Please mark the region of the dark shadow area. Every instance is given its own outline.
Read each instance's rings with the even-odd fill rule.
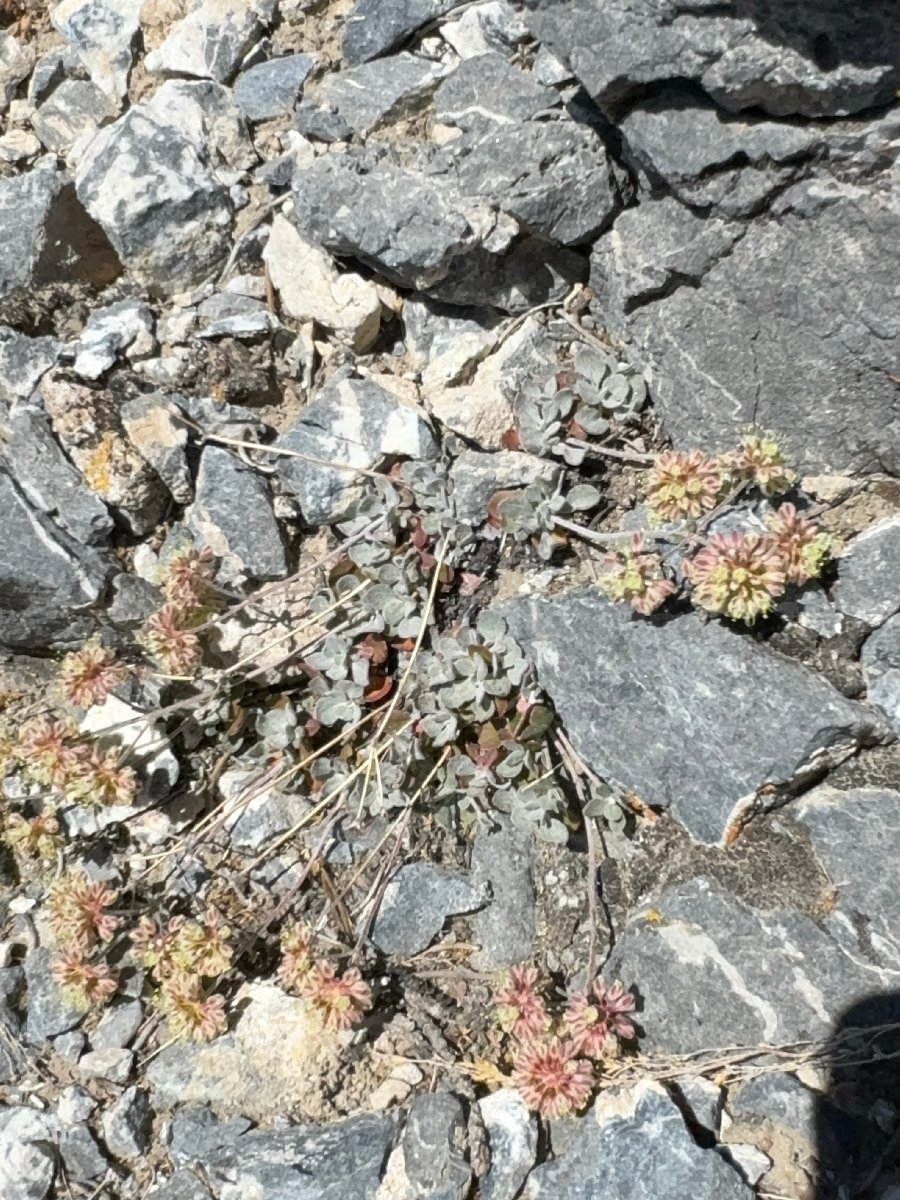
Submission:
[[[815,1200],[896,1200],[900,1195],[900,991],[873,995],[849,1008],[838,1021],[829,1048],[827,1093],[817,1102],[815,1129],[818,1177]]]

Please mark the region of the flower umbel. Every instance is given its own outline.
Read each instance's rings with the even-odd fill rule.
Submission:
[[[104,911],[117,900],[117,894],[102,883],[92,883],[84,869],[66,871],[50,888],[47,899],[50,926],[58,943],[84,952],[99,943],[109,941],[119,924],[119,919]]]
[[[784,503],[767,519],[767,525],[775,545],[784,561],[788,582],[801,585],[821,574],[827,556],[835,551],[834,541],[829,534],[819,531],[812,521],[798,513],[793,504]]]
[[[662,521],[673,521],[699,518],[703,513],[713,509],[724,484],[723,475],[717,463],[699,450],[686,451],[666,451],[661,453],[645,478],[644,487],[647,503],[655,518]]]
[[[364,1012],[371,1007],[372,997],[370,988],[362,979],[358,971],[351,968],[337,976],[334,966],[321,960],[315,964],[304,979],[300,989],[301,993],[321,1020],[324,1027],[332,1031],[347,1029],[361,1020]]]
[[[522,1047],[515,1061],[512,1080],[527,1105],[545,1118],[560,1118],[582,1109],[590,1097],[594,1082],[592,1064],[577,1057],[577,1050],[572,1042],[553,1037],[529,1042]]]
[[[70,720],[57,720],[41,717],[29,722],[22,728],[17,749],[17,756],[35,781],[48,786],[63,787],[78,765],[83,746],[76,744],[78,733],[77,727]]]
[[[133,803],[137,788],[137,776],[132,768],[120,765],[120,751],[116,749],[101,750],[98,746],[88,751],[85,746],[66,782],[65,789],[67,797],[78,803],[108,806],[115,805],[129,806]]]
[[[739,450],[724,457],[729,469],[742,479],[746,479],[766,495],[775,495],[785,492],[793,485],[796,476],[787,466],[777,441],[771,433],[748,432],[742,437]]]
[[[146,626],[146,643],[151,653],[168,674],[185,675],[191,673],[200,661],[201,653],[198,635],[189,626],[191,617],[182,606],[169,601],[148,618]]]
[[[511,967],[495,997],[495,1012],[501,1028],[521,1039],[533,1038],[545,1032],[550,1024],[550,1018],[543,998],[540,994],[541,976],[536,968],[526,965]]]
[[[658,554],[645,551],[641,533],[635,533],[630,548],[607,556],[611,569],[599,579],[599,585],[614,601],[628,601],[634,610],[643,615],[648,615],[658,609],[668,596],[677,590],[675,584],[664,576],[662,563]]]
[[[634,1012],[636,1002],[633,994],[625,990],[622,984],[616,980],[608,989],[603,980],[597,978],[591,988],[592,996],[582,992],[574,995],[570,1001],[563,1018],[563,1028],[578,1051],[596,1059],[602,1054],[611,1034],[627,1039],[635,1037],[635,1026],[628,1015]]]
[[[282,960],[279,966],[277,975],[280,985],[287,990],[300,990],[313,966],[312,949],[312,934],[307,926],[293,924],[284,930],[281,937]]]
[[[59,678],[66,696],[71,702],[85,708],[102,703],[127,677],[127,669],[117,661],[113,651],[103,648],[98,639],[93,639],[80,649],[65,656],[60,667]]]
[[[53,976],[60,985],[67,998],[78,1008],[88,1008],[95,1004],[105,1003],[115,992],[118,984],[118,976],[104,960],[94,964],[87,961],[79,949],[70,949],[61,953],[52,965]]]
[[[27,818],[15,813],[8,817],[3,839],[10,848],[27,858],[35,858],[47,862],[53,860],[64,841],[59,829],[58,821],[52,813],[46,812]]]
[[[176,959],[179,938],[185,922],[183,916],[172,917],[164,928],[147,916],[142,916],[130,934],[133,955],[140,964],[153,972],[157,980],[161,981],[175,973],[177,968]]]
[[[685,563],[685,571],[693,585],[693,599],[700,607],[749,624],[767,613],[786,587],[787,577],[784,561],[771,537],[754,533],[735,532],[710,535],[706,545],[693,559]]]
[[[163,980],[157,999],[157,1005],[168,1021],[172,1033],[175,1037],[189,1038],[195,1041],[209,1041],[226,1030],[227,1024],[224,1010],[225,1000],[220,994],[206,994],[199,977],[176,973]]]

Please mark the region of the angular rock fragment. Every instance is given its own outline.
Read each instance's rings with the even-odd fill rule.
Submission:
[[[314,104],[333,114],[357,135],[365,135],[386,121],[398,119],[417,106],[437,84],[444,72],[438,63],[406,53],[402,53],[387,58],[326,75],[313,94],[305,97],[303,102]]]
[[[185,514],[185,524],[193,533],[198,544],[207,545],[221,561],[220,574],[224,580],[240,577],[263,580],[283,577],[287,572],[285,552],[278,525],[274,515],[268,486],[262,474],[245,465],[231,451],[208,445],[203,452],[197,477],[195,501]]]
[[[56,362],[63,348],[63,343],[54,337],[31,337],[5,325],[0,325],[0,402],[8,402],[15,399],[26,400],[31,396],[39,380]]]
[[[43,1200],[48,1195],[55,1176],[55,1157],[53,1148],[56,1132],[55,1122],[49,1114],[39,1112],[32,1108],[2,1105],[0,1109],[0,1194],[7,1200]]]
[[[0,29],[0,114],[5,112],[14,96],[18,85],[27,78],[34,65],[35,57],[33,48],[5,31]]]
[[[537,1119],[514,1089],[503,1088],[477,1102],[487,1134],[490,1151],[490,1166],[487,1174],[479,1180],[481,1200],[515,1200],[521,1193],[522,1186],[535,1161],[538,1143]]]
[[[298,53],[260,63],[241,73],[235,82],[233,92],[235,102],[249,121],[263,121],[292,111],[304,82],[315,64],[315,56],[308,54]]]
[[[449,13],[464,4],[467,0],[357,0],[345,22],[342,41],[343,56],[352,64],[364,62],[378,57],[394,47],[424,24]]]
[[[279,457],[278,473],[285,488],[296,496],[307,524],[315,526],[336,520],[358,494],[358,478],[353,469],[373,470],[386,456],[428,460],[437,454],[437,440],[423,412],[400,400],[373,380],[348,379],[329,384],[317,398],[303,409],[295,425],[277,441],[278,447],[297,452],[299,457]],[[328,463],[343,464],[345,468],[331,467]]]
[[[11,178],[0,179],[0,299],[17,287],[28,285],[46,240],[46,219],[52,203],[62,188],[64,180],[53,157],[45,156],[29,171]]]
[[[114,1104],[103,1114],[102,1125],[104,1142],[111,1153],[121,1160],[129,1161],[140,1159],[149,1148],[152,1134],[153,1113],[146,1092],[134,1087],[126,1089]]]
[[[371,939],[385,954],[409,957],[426,949],[440,932],[448,917],[480,908],[486,898],[486,889],[469,883],[461,876],[423,862],[410,864],[400,869],[387,886],[372,930]]]
[[[464,1200],[468,1196],[473,1173],[466,1159],[466,1125],[460,1100],[448,1093],[416,1096],[410,1107],[400,1144],[386,1170],[386,1178],[392,1191],[403,1195],[427,1197],[437,1200]]]
[[[193,495],[193,484],[186,453],[187,441],[187,430],[178,407],[158,394],[147,396],[138,396],[122,405],[120,410],[123,429],[134,447],[161,479],[177,503],[184,504],[189,502]]]
[[[148,306],[134,300],[124,300],[93,310],[78,341],[73,369],[82,379],[93,381],[98,379],[113,366],[120,351],[131,350],[130,357],[148,356],[155,348],[153,315]]]
[[[89,141],[95,132],[117,114],[118,108],[104,91],[91,81],[67,78],[39,107],[31,120],[34,130],[45,147],[61,157],[68,157],[76,143]]]
[[[528,29],[512,5],[506,0],[485,0],[473,7],[465,9],[458,18],[446,21],[440,27],[441,36],[463,60],[495,51],[505,52],[516,48],[529,37]]]
[[[276,0],[202,0],[197,6],[173,26],[162,44],[150,53],[145,60],[146,69],[152,72],[213,79],[221,83],[228,82],[244,57],[274,18]]]
[[[200,155],[203,162],[221,183],[229,187],[240,179],[243,172],[256,164],[257,158],[244,117],[229,88],[208,80],[169,80],[161,85],[142,107],[146,113],[180,131]]]
[[[894,731],[900,736],[900,613],[888,619],[885,624],[867,639],[862,650],[862,659],[867,685],[867,698],[870,703],[879,707],[885,714]]]
[[[849,544],[838,560],[838,579],[833,590],[834,603],[840,612],[865,622],[871,626],[879,626],[900,609],[900,516],[893,516],[878,522],[865,530]]]
[[[478,831],[472,850],[471,865],[471,881],[474,886],[490,892],[491,901],[471,918],[473,941],[480,947],[470,960],[475,969],[498,970],[529,960],[533,953],[537,922],[534,874],[534,846],[532,837],[519,831],[505,818],[500,818],[499,829]]]
[[[432,107],[439,120],[463,129],[481,126],[485,120],[505,124],[526,122],[561,106],[561,100],[557,92],[538,83],[530,73],[516,68],[500,53],[492,52],[465,60],[438,86]]]
[[[665,622],[647,621],[587,589],[579,589],[552,597],[529,597],[499,606],[512,634],[534,658],[539,676],[578,751],[602,778],[633,791],[644,804],[666,808],[701,842],[722,842],[764,790],[774,793],[847,756],[857,747],[890,736],[876,711],[847,700],[812,671],[721,625],[689,615]]]
[[[314,321],[334,331],[337,336],[359,353],[365,353],[375,341],[380,329],[382,305],[375,285],[354,272],[338,270],[330,256],[302,236],[287,218],[276,214],[263,255],[274,287],[278,290],[284,310],[299,321]]]
[[[129,74],[133,61],[135,40],[140,28],[140,11],[144,0],[62,0],[52,11],[51,18],[54,25],[70,44],[88,71],[93,82],[108,96],[118,102],[126,95]]]
[[[602,109],[613,110],[646,91],[646,87],[676,79],[692,81],[729,112],[756,107],[776,116],[838,116],[890,104],[900,81],[900,35],[892,0],[878,0],[863,7],[846,5],[837,0],[817,4],[812,26],[805,6],[787,8],[777,0],[761,0],[732,9],[703,4],[687,10],[676,0],[524,0],[523,17],[534,35],[567,63]]]
[[[702,1150],[693,1140],[674,1101],[654,1082],[645,1081],[630,1089],[620,1088],[606,1094],[597,1101],[592,1114],[580,1122],[570,1145],[555,1161],[535,1167],[527,1180],[522,1200],[573,1200],[577,1197],[610,1196],[659,1200],[681,1200],[689,1195],[693,1200],[749,1200],[755,1193],[714,1149]]]

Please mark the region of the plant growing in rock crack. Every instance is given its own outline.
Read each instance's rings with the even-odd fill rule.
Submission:
[[[750,625],[770,612],[790,584],[800,586],[821,575],[829,554],[836,552],[837,542],[789,502],[774,508],[771,501],[792,486],[795,476],[786,464],[775,436],[748,430],[737,449],[713,459],[699,450],[662,452],[644,478],[644,489],[652,522],[672,522],[666,537],[680,548],[683,557],[680,572],[695,607]],[[599,581],[601,588],[615,600],[627,601],[642,616],[653,612],[678,589],[662,555],[647,548],[645,539],[653,532],[634,534],[630,547],[606,555],[607,569]],[[734,510],[735,501],[755,491],[762,494],[762,519],[755,517],[758,527],[706,533],[704,526]]]
[[[582,990],[575,990],[565,1004],[551,1004],[546,1000],[547,986],[536,967],[523,965],[512,967],[501,980],[495,994],[495,1018],[504,1035],[503,1053],[512,1070],[509,1081],[517,1088],[527,1106],[549,1120],[577,1113],[587,1105],[603,1072],[604,1064],[620,1054],[620,1041],[633,1041],[637,1032],[632,1018],[636,1005],[635,997],[617,981],[609,985],[598,977]],[[499,1083],[508,1082],[500,1072],[486,1069],[491,1064],[475,1064],[479,1077]]]

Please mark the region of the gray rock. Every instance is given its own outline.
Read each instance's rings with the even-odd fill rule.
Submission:
[[[113,1156],[126,1161],[140,1159],[149,1149],[152,1139],[153,1112],[146,1092],[133,1086],[124,1091],[115,1103],[104,1113],[101,1123],[104,1142]]]
[[[45,147],[64,158],[80,139],[92,134],[116,115],[119,106],[112,102],[107,94],[91,81],[74,79],[66,79],[38,108],[32,119],[33,128]]]
[[[471,867],[471,881],[474,886],[490,892],[491,902],[472,917],[472,939],[481,948],[470,960],[475,969],[487,970],[504,968],[530,959],[533,952],[536,927],[533,842],[530,836],[515,828],[503,817],[499,829],[478,831],[472,848]]]
[[[55,364],[63,348],[63,343],[52,337],[30,337],[7,326],[0,326],[0,386],[4,400],[15,398],[24,400],[30,397],[43,374]]]
[[[473,1174],[466,1158],[467,1139],[465,1119],[461,1102],[449,1093],[419,1095],[414,1098],[408,1112],[401,1143],[406,1177],[413,1196],[426,1200],[466,1200]]]
[[[358,477],[353,470],[334,469],[321,464],[335,463],[367,471],[375,469],[386,456],[428,460],[437,454],[437,440],[422,410],[405,403],[372,380],[346,379],[328,384],[317,399],[305,407],[296,423],[276,444],[312,459],[284,457],[278,459],[278,472],[283,486],[297,498],[307,523],[316,526],[336,520],[358,494]]]
[[[190,141],[181,131],[151,113],[139,105],[98,134],[77,166],[76,183],[78,198],[102,228],[125,265],[167,294],[198,283],[225,258],[232,211],[227,191],[207,166],[203,147]],[[129,163],[128,175],[122,175],[121,162]]]
[[[4,533],[0,537],[0,646],[30,651],[55,644],[68,644],[90,634],[95,622],[87,612],[96,602],[112,569],[111,564],[94,551],[81,546],[43,515],[29,506],[22,493],[5,471],[0,468],[0,508]]]
[[[734,444],[742,428],[751,423],[778,432],[789,460],[803,472],[900,470],[900,411],[887,348],[900,333],[900,316],[892,299],[893,279],[886,266],[900,226],[900,199],[889,189],[886,173],[865,183],[819,175],[790,187],[772,203],[769,218],[747,224],[697,216],[670,199],[643,204],[622,214],[594,250],[591,279],[598,316],[613,334],[624,339],[633,360],[647,369],[649,385],[664,423],[678,445],[723,449]],[[866,279],[863,287],[846,286],[853,279]],[[834,249],[822,256],[823,243]]]
[[[52,1117],[29,1108],[0,1106],[0,1194],[6,1200],[45,1200],[55,1177],[55,1156],[53,1146],[56,1131]]]
[[[305,798],[295,793],[261,787],[254,772],[238,768],[223,773],[218,787],[225,800],[223,811],[223,826],[228,830],[230,843],[238,852],[256,854],[273,838],[293,828],[310,810],[310,804]]]
[[[351,156],[325,155],[295,172],[293,183],[294,210],[292,217],[300,231],[333,254],[360,259],[400,285],[425,288],[446,273],[451,259],[471,246],[476,235],[446,188],[417,173],[386,164],[367,168],[364,161]]]
[[[279,116],[293,110],[302,86],[316,62],[315,56],[309,54],[297,53],[258,64],[241,73],[235,82],[233,92],[235,101],[248,120],[260,121]]]
[[[440,85],[435,93],[433,106],[435,114],[441,121],[465,129],[482,127],[485,120],[503,124],[530,121],[539,115],[560,107],[561,100],[557,92],[538,83],[530,72],[517,69],[500,53],[487,53],[464,60]]]
[[[202,0],[196,7],[172,27],[163,43],[145,58],[147,71],[212,79],[224,83],[232,77],[248,51],[258,40],[264,29],[273,19],[277,0]]]
[[[862,9],[831,0],[816,5],[814,27],[805,6],[784,7],[775,0],[754,0],[733,10],[706,3],[686,13],[676,0],[524,0],[524,18],[535,36],[569,64],[592,97],[606,110],[613,110],[653,84],[678,79],[697,84],[727,111],[760,108],[774,115],[835,116],[890,104],[900,80],[900,37],[891,0],[875,0]]]
[[[148,115],[180,131],[199,154],[203,162],[221,183],[231,189],[240,182],[243,173],[258,162],[247,124],[229,89],[210,80],[169,80],[157,89],[142,108]],[[240,204],[232,192],[232,200],[237,208]]]
[[[147,1200],[213,1200],[212,1193],[198,1178],[193,1170],[182,1170],[176,1172],[166,1180],[153,1186],[147,1194]]]
[[[209,1159],[211,1153],[232,1144],[250,1129],[252,1123],[247,1118],[237,1117],[226,1120],[221,1119],[208,1108],[178,1108],[172,1115],[168,1145],[169,1155],[174,1166],[178,1168],[202,1164]]]
[[[68,75],[77,73],[80,65],[80,58],[72,45],[53,47],[37,59],[27,85],[27,100],[35,106],[48,96]]]
[[[135,632],[142,626],[148,617],[162,605],[162,594],[152,583],[138,577],[122,572],[112,580],[112,596],[106,610],[107,617],[114,626],[130,632]]]
[[[872,626],[879,626],[900,609],[900,516],[893,516],[877,522],[853,540],[838,560],[838,579],[833,590],[834,603],[840,612],[863,621]]]
[[[506,1089],[499,1090],[477,1102],[487,1135],[491,1161],[488,1173],[479,1180],[481,1200],[516,1200],[536,1159],[538,1144],[538,1124],[536,1116],[530,1112],[516,1090]]]
[[[500,316],[491,308],[460,308],[441,304],[411,295],[405,302],[402,311],[405,348],[412,363],[421,373],[423,385],[430,391],[435,388],[455,384],[492,351],[499,337]]]
[[[177,504],[187,504],[193,496],[193,482],[187,459],[187,430],[177,406],[158,394],[137,396],[123,404],[120,410],[123,427],[129,439],[142,457],[153,469],[166,486]]]
[[[138,1000],[114,1002],[105,1010],[96,1028],[89,1037],[92,1050],[101,1050],[126,1047],[138,1031],[143,1019],[143,1007]]]
[[[135,40],[140,28],[140,10],[144,0],[63,0],[52,10],[51,19],[56,29],[66,38],[89,73],[93,82],[115,101],[121,101],[127,90],[129,73],[133,62]]]
[[[387,1155],[395,1136],[396,1124],[393,1116],[364,1114],[323,1127],[299,1126],[269,1131],[254,1130],[232,1139],[219,1149],[204,1156],[203,1163],[213,1182],[228,1180],[233,1195],[269,1195],[287,1200],[348,1200],[375,1200]]]
[[[281,322],[275,314],[263,308],[256,311],[224,317],[209,324],[198,332],[197,336],[202,339],[212,339],[222,337],[251,338],[266,335],[281,328]]]
[[[31,170],[11,178],[0,179],[0,299],[17,287],[29,285],[36,264],[45,244],[45,222],[52,203],[63,185],[63,177],[56,165],[55,158],[48,156],[39,161]]]
[[[724,1099],[724,1090],[713,1082],[701,1077],[686,1076],[675,1080],[676,1087],[694,1122],[702,1128],[717,1136],[721,1122]]]
[[[520,314],[553,301],[560,302],[570,293],[575,283],[585,281],[587,265],[582,255],[567,248],[550,245],[541,237],[525,235],[503,254],[480,248],[451,260],[440,281],[425,287],[426,294],[450,304],[468,306],[491,305],[510,314]]]
[[[60,1091],[57,1107],[57,1116],[63,1126],[72,1127],[80,1125],[87,1122],[97,1107],[97,1102],[86,1089],[77,1085],[69,1085]]]
[[[26,1066],[25,1059],[21,1049],[21,1032],[22,1020],[19,1014],[22,998],[25,989],[24,974],[20,966],[0,968],[0,1028],[7,1036],[0,1035],[0,1084],[9,1084],[15,1081]]]
[[[86,1042],[86,1036],[79,1030],[74,1030],[51,1039],[54,1052],[67,1062],[73,1065],[77,1062],[84,1049]]]
[[[83,1010],[67,1002],[52,975],[52,964],[56,953],[48,948],[36,948],[27,955],[24,966],[27,988],[27,1015],[25,1031],[26,1040],[33,1045],[42,1043],[54,1035],[67,1032],[79,1024],[85,1015]]]
[[[450,493],[457,519],[475,525],[482,525],[488,518],[487,505],[492,495],[500,489],[523,487],[537,480],[551,484],[561,478],[561,468],[556,464],[529,454],[512,451],[489,453],[466,449],[454,460],[449,471]]]
[[[386,121],[401,118],[417,107],[436,86],[444,71],[438,63],[406,53],[401,53],[390,57],[326,75],[312,97],[305,97],[336,116],[350,131],[364,136]]]
[[[515,49],[530,36],[527,27],[508,0],[485,0],[471,7],[465,8],[458,18],[444,22],[440,27],[441,36],[463,60],[497,50],[505,52]]]
[[[262,579],[282,578],[287,572],[285,551],[277,521],[274,515],[268,486],[263,475],[246,466],[231,451],[208,445],[203,452],[197,477],[195,501],[185,514],[185,525],[192,531],[198,544],[208,545],[221,560],[220,570],[223,580],[240,576]]]
[[[371,939],[385,954],[409,957],[426,949],[437,936],[450,916],[471,912],[484,904],[486,897],[484,889],[474,886],[459,874],[422,862],[402,867],[387,886],[372,930]]]
[[[613,1195],[619,1200],[681,1200],[689,1195],[693,1200],[749,1200],[755,1194],[715,1150],[702,1150],[692,1139],[675,1104],[657,1083],[643,1082],[629,1091],[618,1089],[596,1102],[593,1115],[579,1122],[577,1135],[561,1156],[554,1161],[534,1168],[525,1186],[522,1200],[596,1200]]]
[[[59,1149],[68,1180],[78,1182],[88,1182],[105,1173],[109,1165],[90,1130],[83,1126],[62,1131],[59,1141]]]
[[[79,1076],[85,1080],[97,1078],[117,1084],[125,1084],[130,1076],[134,1060],[134,1053],[125,1047],[110,1047],[92,1050],[82,1055],[78,1060],[77,1069]]]
[[[73,371],[85,380],[97,380],[114,365],[120,352],[137,345],[134,353],[151,353],[155,347],[153,314],[147,305],[135,300],[124,300],[93,310],[77,342]]]
[[[863,647],[861,656],[867,685],[867,700],[883,711],[895,732],[900,736],[900,614],[888,619],[885,624],[868,638]]]
[[[58,524],[77,541],[85,545],[96,545],[108,542],[113,526],[112,518],[103,502],[87,488],[83,478],[64,454],[53,435],[47,418],[40,410],[29,406],[19,406],[9,416],[8,462],[14,466],[17,483],[31,504]]]
[[[780,1126],[805,1140],[810,1150],[814,1150],[816,1139],[816,1113],[818,1097],[791,1075],[784,1073],[766,1073],[742,1083],[729,1095],[728,1110],[733,1120],[742,1124],[769,1123]]]
[[[20,42],[14,35],[0,30],[0,113],[4,113],[12,100],[19,85],[31,72],[35,59],[34,50],[29,44]]]
[[[342,39],[342,50],[347,61],[354,64],[374,59],[392,49],[423,25],[449,13],[463,5],[467,0],[357,0],[345,21]]]
[[[694,614],[659,623],[638,619],[627,606],[617,606],[586,587],[552,597],[530,597],[497,606],[512,632],[534,658],[540,678],[579,753],[611,784],[630,789],[646,804],[669,809],[696,839],[709,843],[721,842],[766,784],[785,787],[887,733],[875,711],[847,700],[815,673],[717,622],[705,623]]]

